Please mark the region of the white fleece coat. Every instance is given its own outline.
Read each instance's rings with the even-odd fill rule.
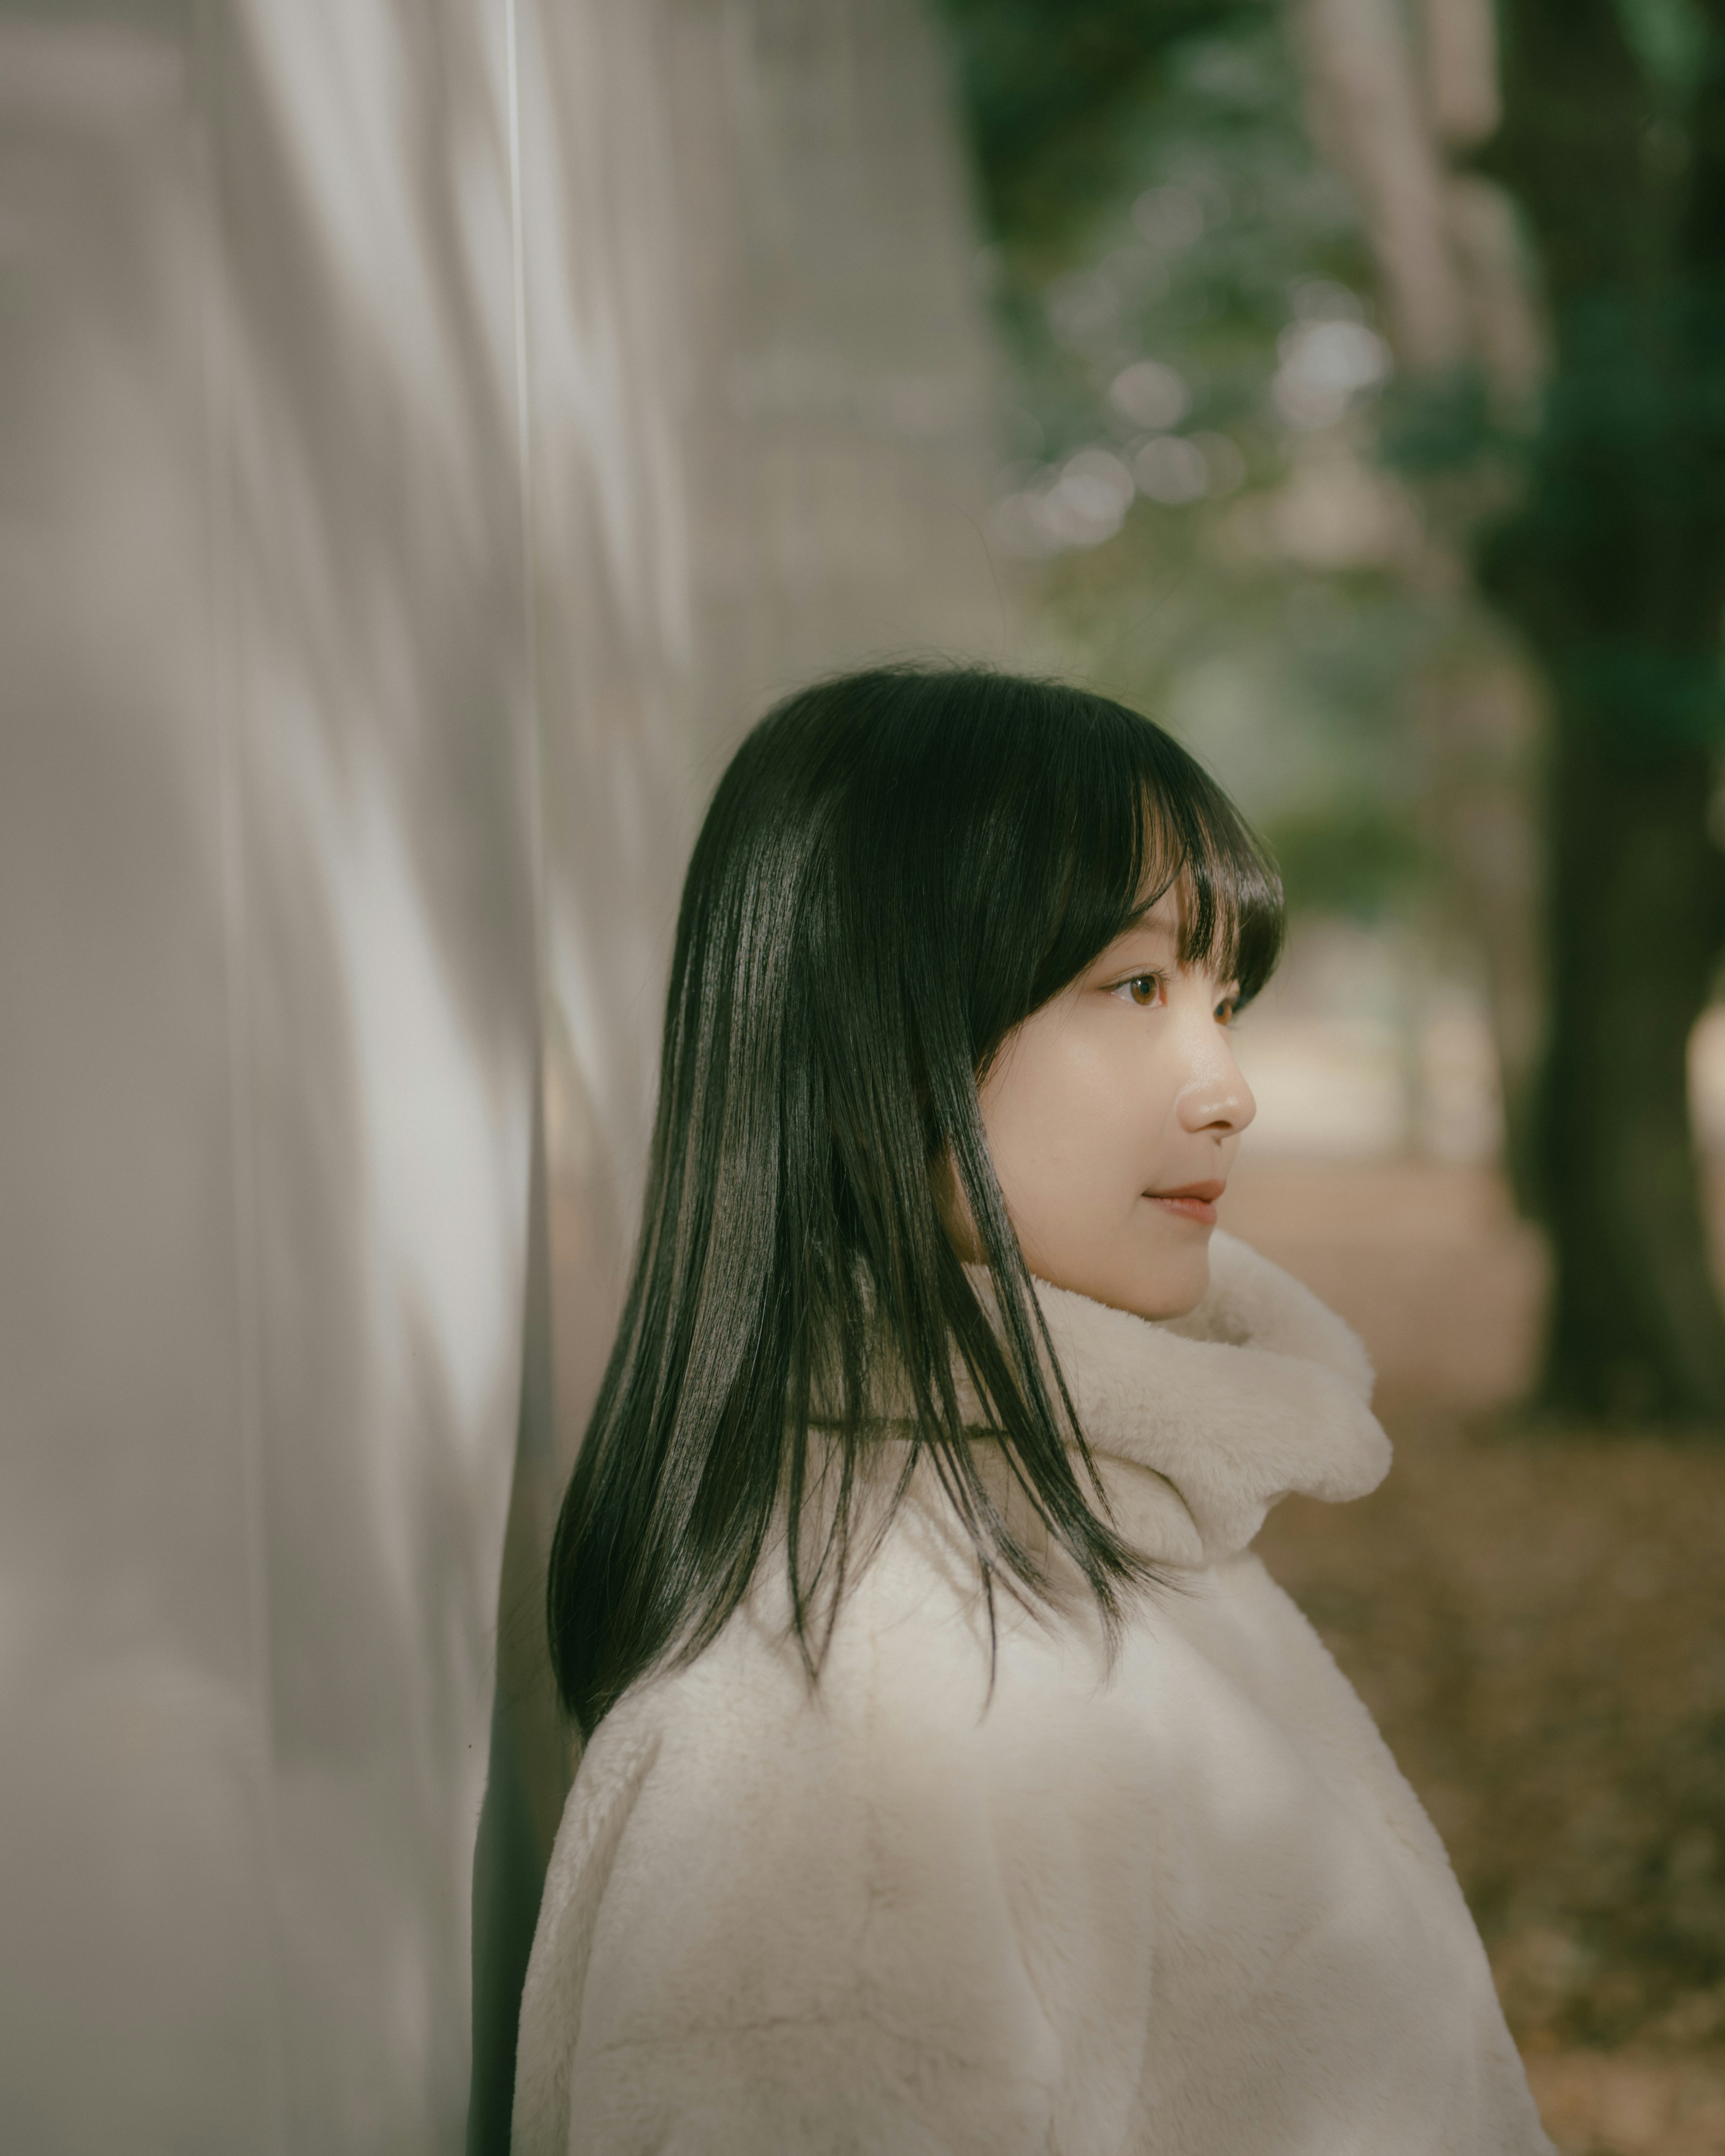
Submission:
[[[1133,1614],[1111,1675],[1081,1595],[1063,1623],[1034,1620],[1004,1599],[993,1697],[977,1582],[943,1499],[917,1487],[842,1609],[816,1694],[783,1636],[783,1595],[768,1581],[692,1667],[639,1684],[601,1726],[578,1773],[551,1865],[522,2005],[514,2156],[1527,2156],[1548,2151],[1474,1929],[1439,1840],[1359,1702],[1303,1617],[1247,1549],[1271,1505],[1289,1491],[1342,1501],[1373,1489],[1389,1464],[1360,1343],[1306,1289],[1220,1234],[1206,1302],[1178,1325],[1154,1325],[1055,1288],[1040,1291],[1052,1336],[1121,1528],[1172,1577]]]

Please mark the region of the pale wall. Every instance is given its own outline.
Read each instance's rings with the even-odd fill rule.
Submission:
[[[521,1798],[496,1844],[520,1901],[554,1810],[558,1746],[534,1694],[534,1558],[604,1339],[635,1204],[668,927],[695,815],[730,740],[767,692],[816,667],[880,649],[999,647],[1004,623],[978,531],[987,386],[957,178],[930,47],[909,0],[64,0],[0,8],[0,534],[5,701],[0,777],[0,2148],[147,2155],[456,2148],[467,2111],[470,1865],[490,1740],[505,1522],[516,1482],[500,1748]],[[541,1017],[552,1051],[550,1206],[531,1203]],[[552,1413],[545,1219],[557,1221],[560,1409]],[[501,1938],[489,2025],[506,2025],[511,1942]]]

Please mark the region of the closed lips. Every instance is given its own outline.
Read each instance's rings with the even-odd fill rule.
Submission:
[[[1170,1190],[1146,1193],[1147,1196],[1182,1216],[1207,1225],[1214,1225],[1217,1218],[1215,1204],[1226,1186],[1221,1180],[1210,1180]]]

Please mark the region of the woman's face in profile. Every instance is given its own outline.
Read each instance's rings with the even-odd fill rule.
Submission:
[[[983,1123],[997,1174],[1030,1271],[1055,1285],[1151,1319],[1182,1315],[1199,1303],[1209,1286],[1209,1243],[1219,1197],[1256,1104],[1235,1063],[1229,1030],[1238,993],[1232,984],[1179,965],[1180,892],[1172,890],[1082,974],[1009,1035],[980,1089]]]

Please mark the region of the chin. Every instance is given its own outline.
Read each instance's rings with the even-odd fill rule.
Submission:
[[[1210,1285],[1208,1245],[1177,1255],[1163,1254],[1153,1269],[1130,1267],[1112,1278],[1070,1283],[1091,1299],[1151,1321],[1171,1320],[1188,1315],[1204,1298]]]
[[[1141,1316],[1153,1321],[1174,1319],[1186,1316],[1202,1301],[1211,1283],[1207,1238],[1204,1245],[1178,1257],[1168,1257],[1156,1268],[1153,1279],[1146,1280],[1130,1306]]]
[[[1034,1250],[1026,1254],[1034,1276],[1101,1304],[1153,1322],[1183,1317],[1201,1303],[1210,1286],[1209,1229],[1205,1228],[1173,1247],[1159,1239],[1160,1246],[1148,1249],[1128,1238],[1111,1245],[1091,1240],[1081,1250],[1065,1254]]]

